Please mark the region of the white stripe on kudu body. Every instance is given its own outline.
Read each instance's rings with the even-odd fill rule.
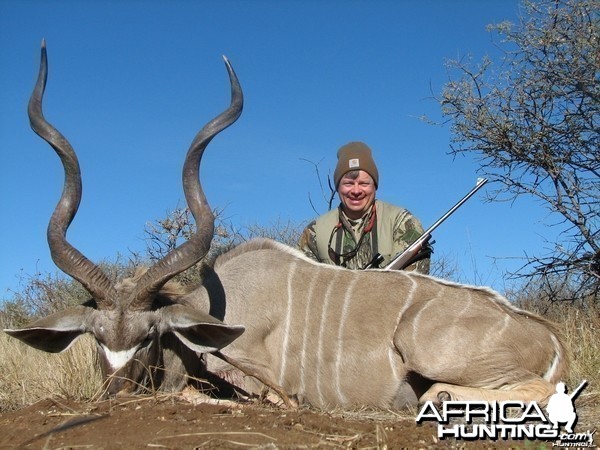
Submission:
[[[325,335],[325,331],[330,331],[331,323],[328,319],[328,309],[329,305],[335,297],[333,294],[336,288],[336,276],[339,272],[332,272],[333,278],[327,283],[327,287],[325,294],[321,300],[322,308],[320,314],[319,326],[317,335],[317,346],[315,374],[314,380],[316,384],[316,388],[320,404],[325,404],[325,400],[323,396],[323,385],[327,386],[332,380],[327,380],[326,373],[324,373],[324,359],[329,356],[324,354],[324,348],[328,349],[331,344],[336,345],[332,342],[326,342],[330,335]]]
[[[353,298],[352,296],[357,279],[355,276],[345,288],[339,320],[338,330],[334,344],[336,348],[335,353],[335,385],[340,404],[346,404],[348,401],[346,396],[342,391],[341,383],[343,378],[342,369],[341,365],[345,354],[344,349],[344,333],[346,329],[349,305]]]
[[[296,264],[293,261],[290,266],[287,281],[287,294],[285,297],[287,300],[285,323],[282,338],[281,365],[280,369],[279,384],[282,385],[286,369],[286,364],[289,350],[288,346],[290,337],[290,330],[292,323],[293,303],[294,299],[292,287]]]
[[[313,305],[316,305],[318,301],[314,293],[315,289],[322,281],[319,276],[319,273],[310,281],[310,285],[305,302],[303,328],[301,333],[302,337],[302,344],[300,358],[300,380],[299,393],[304,393],[306,388],[307,362],[307,353],[314,350],[309,347],[309,338],[312,334],[312,330],[310,326],[312,322],[311,318],[314,314],[312,311]],[[283,385],[283,380],[280,380],[280,384]],[[298,313],[301,314],[302,310]]]

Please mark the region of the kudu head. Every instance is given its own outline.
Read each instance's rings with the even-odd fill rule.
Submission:
[[[199,262],[208,252],[214,229],[214,217],[203,191],[199,177],[200,162],[205,148],[214,136],[237,120],[242,111],[243,95],[238,80],[229,62],[225,59],[231,86],[231,104],[225,111],[210,122],[197,134],[188,151],[183,168],[183,184],[186,200],[197,226],[197,231],[191,238],[169,253],[140,276],[114,284],[99,267],[88,259],[67,241],[66,232],[78,209],[82,190],[81,176],[77,156],[69,143],[42,115],[42,102],[47,76],[47,57],[45,43],[42,42],[40,70],[38,78],[28,106],[28,112],[32,129],[53,147],[63,163],[65,177],[63,192],[49,222],[47,236],[52,259],[61,270],[81,283],[91,295],[91,299],[83,304],[45,317],[22,329],[4,330],[10,335],[38,349],[49,352],[61,352],[70,346],[77,337],[89,332],[95,337],[104,375],[108,383],[107,391],[111,394],[135,391],[145,382],[151,382],[152,368],[160,364],[161,340],[166,335],[174,336],[184,345],[195,352],[209,352],[218,350],[235,340],[245,330],[240,326],[229,326],[203,312],[177,303],[160,291],[174,276]]]

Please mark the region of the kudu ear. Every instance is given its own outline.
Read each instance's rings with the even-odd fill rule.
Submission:
[[[181,342],[194,351],[204,353],[214,352],[228,345],[241,335],[245,329],[243,326],[235,325],[228,325],[213,317],[207,314],[189,307],[181,305],[171,305],[163,308],[160,312],[162,319],[162,333],[171,332],[179,338]]]
[[[65,350],[79,337],[87,331],[86,327],[86,323],[92,309],[84,306],[79,306],[58,312],[41,319],[22,329],[4,329],[5,333],[20,340],[30,346],[43,351],[53,353],[58,353]]]

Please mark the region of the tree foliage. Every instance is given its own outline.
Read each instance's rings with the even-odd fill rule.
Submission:
[[[207,259],[211,259],[241,243],[254,238],[269,238],[291,246],[296,246],[304,225],[291,222],[277,221],[270,225],[263,225],[255,224],[244,228],[236,226],[225,215],[225,210],[214,210],[215,220],[215,231]],[[185,241],[196,232],[196,226],[190,211],[187,207],[177,207],[171,211],[167,212],[165,217],[146,224],[144,232],[146,237],[148,258],[153,262],[163,258],[167,253]]]
[[[547,255],[528,255],[518,275],[530,280],[548,279],[549,294],[555,299],[597,298],[600,288],[600,152],[598,146],[600,123],[600,0],[524,0],[522,19],[517,26],[506,22],[488,26],[502,54],[495,63],[489,56],[475,65],[472,60],[453,60],[448,63],[450,77],[439,99],[443,115],[451,125],[451,154],[470,154],[480,163],[481,171],[494,182],[497,188],[491,195],[491,200],[513,200],[522,195],[529,195],[540,199],[556,219],[552,225],[560,227],[559,237]]]

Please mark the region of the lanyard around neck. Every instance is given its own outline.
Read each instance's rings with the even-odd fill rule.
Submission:
[[[328,244],[328,250],[330,259],[337,265],[345,266],[348,261],[355,257],[359,250],[366,235],[373,231],[371,241],[372,251],[375,252],[377,248],[377,243],[376,220],[377,216],[375,203],[374,202],[371,211],[368,217],[366,217],[367,223],[362,231],[359,239],[354,248],[347,252],[342,253],[342,249],[344,233],[345,232],[341,214],[343,214],[342,210],[339,210],[340,218],[331,233]],[[335,251],[332,247],[333,240],[336,235]]]

